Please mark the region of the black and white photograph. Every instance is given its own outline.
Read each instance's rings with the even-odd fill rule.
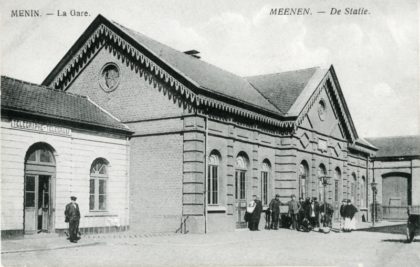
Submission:
[[[127,0],[123,1],[101,0],[0,0],[1,150],[1,267],[73,266],[351,266],[358,267],[383,266],[412,267],[420,265],[420,0],[263,0]]]

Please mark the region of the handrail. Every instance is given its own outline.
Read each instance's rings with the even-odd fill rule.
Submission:
[[[187,228],[186,222],[189,218],[188,214],[187,216],[183,218],[181,216],[181,222],[180,227],[174,232],[177,233],[181,233],[185,234],[188,233]]]

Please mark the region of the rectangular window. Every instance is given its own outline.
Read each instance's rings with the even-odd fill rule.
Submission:
[[[262,172],[261,173],[261,196],[263,204],[263,205],[267,205],[268,203],[268,172],[264,171]]]
[[[218,204],[218,166],[214,165],[209,165],[208,168],[207,190],[207,199],[208,197],[207,203],[210,204]]]

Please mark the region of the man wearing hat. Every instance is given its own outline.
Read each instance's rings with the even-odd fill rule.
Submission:
[[[272,199],[269,205],[269,211],[270,209],[272,219],[270,228],[274,230],[278,230],[279,217],[280,213],[280,207],[281,203],[279,199],[281,195],[277,194],[276,194],[274,199]]]
[[[291,216],[292,224],[292,229],[295,230],[295,229],[298,230],[297,223],[297,216],[300,209],[300,204],[296,201],[296,197],[293,193],[291,196],[291,200],[288,203],[288,211],[290,218]]]
[[[78,239],[77,234],[79,230],[80,213],[78,204],[76,202],[77,198],[75,196],[71,196],[71,202],[66,205],[65,212],[65,222],[69,222],[69,238],[70,242],[76,243],[79,238]]]

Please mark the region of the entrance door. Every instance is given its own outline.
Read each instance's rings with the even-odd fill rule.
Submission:
[[[25,175],[25,200],[24,202],[25,218],[24,222],[25,226],[25,234],[32,234],[42,232],[47,232],[50,230],[51,214],[50,201],[51,176],[47,175]]]
[[[247,204],[246,200],[246,196],[245,177],[246,171],[242,170],[236,170],[235,175],[235,212],[237,215],[236,224],[236,228],[245,228],[247,227],[247,223],[245,222],[244,217],[246,210]]]
[[[37,180],[37,176],[33,175],[25,175],[25,194],[24,199],[25,197],[24,204],[24,218],[25,234],[31,234],[36,233],[37,227],[37,209],[38,203],[37,205],[38,200],[37,195],[38,187]]]
[[[54,179],[56,170],[55,167],[54,149],[46,143],[36,143],[29,148],[26,154],[25,159],[24,193],[24,230],[25,234],[30,234],[42,232],[50,232],[54,230],[53,220],[54,214],[54,208],[52,199],[54,198]]]

